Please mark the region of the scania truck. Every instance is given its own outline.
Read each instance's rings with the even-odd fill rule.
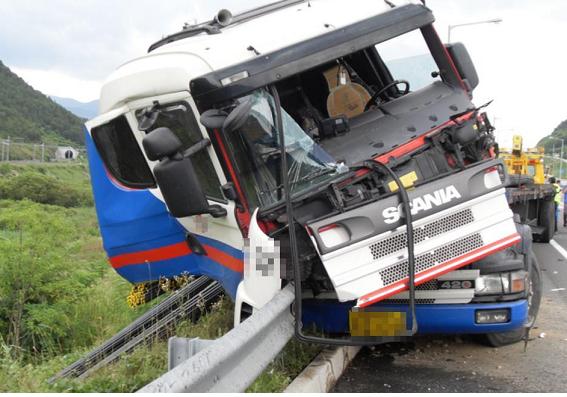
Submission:
[[[285,285],[293,283],[296,297],[292,310],[296,323],[296,335],[300,340],[332,344],[374,344],[420,333],[484,333],[495,346],[520,340],[535,318],[541,295],[539,269],[531,250],[531,233],[509,209],[505,193],[507,175],[503,162],[495,157],[495,143],[486,113],[472,103],[473,91],[480,81],[464,44],[443,44],[435,30],[433,12],[420,2],[368,0],[283,0],[238,14],[222,10],[210,21],[186,27],[152,44],[147,53],[122,65],[106,79],[100,95],[100,115],[86,124],[86,139],[97,213],[106,253],[113,268],[132,284],[141,285],[184,274],[205,275],[220,282],[235,304],[235,325],[268,302]]]

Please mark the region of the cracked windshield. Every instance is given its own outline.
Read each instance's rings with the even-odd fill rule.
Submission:
[[[258,202],[260,206],[269,206],[283,200],[283,187],[281,179],[281,144],[275,124],[276,117],[274,99],[266,90],[262,89],[240,100],[250,102],[252,106],[244,125],[236,131],[229,134],[228,138],[234,151],[237,155],[237,162],[248,186],[253,190],[252,195]],[[282,109],[282,121],[287,158],[288,174],[291,190],[294,195],[320,184],[327,182],[339,174],[348,171],[347,167],[342,164],[337,164],[333,158],[309,136],[302,129],[286,111]]]

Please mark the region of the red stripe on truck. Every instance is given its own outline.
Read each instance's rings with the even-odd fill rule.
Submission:
[[[181,242],[176,244],[160,247],[154,249],[119,255],[109,258],[112,267],[116,269],[122,267],[134,264],[141,264],[147,262],[154,262],[171,259],[190,254],[192,252],[189,248],[186,242]]]
[[[141,264],[148,262],[157,262],[165,260],[172,259],[192,254],[192,252],[185,241],[178,243],[154,249],[119,255],[109,258],[112,267],[116,269],[127,266]],[[210,245],[202,244],[207,253],[206,257],[235,272],[243,272],[243,261],[232,256]]]

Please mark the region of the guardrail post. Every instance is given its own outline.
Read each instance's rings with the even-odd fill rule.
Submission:
[[[169,371],[193,356],[215,341],[195,338],[170,337],[168,341],[168,369]]]
[[[292,285],[288,285],[260,310],[222,337],[212,342],[202,350],[138,391],[144,393],[165,392],[242,392],[246,390],[284,347],[294,333],[294,320],[290,310],[294,297]]]

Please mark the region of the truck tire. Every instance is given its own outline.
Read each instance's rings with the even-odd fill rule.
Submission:
[[[555,216],[555,202],[552,200],[546,200],[541,203],[540,210],[538,214],[538,224],[543,227],[544,227],[544,231],[538,236],[537,241],[543,243],[549,243],[553,237],[555,233],[555,225],[556,221]]]
[[[531,256],[531,265],[529,281],[528,298],[528,316],[527,327],[531,328],[536,320],[540,305],[542,296],[542,282],[540,269],[536,259],[532,251]],[[524,326],[514,330],[505,332],[485,334],[488,345],[495,347],[499,347],[519,342],[523,339],[526,331]]]

